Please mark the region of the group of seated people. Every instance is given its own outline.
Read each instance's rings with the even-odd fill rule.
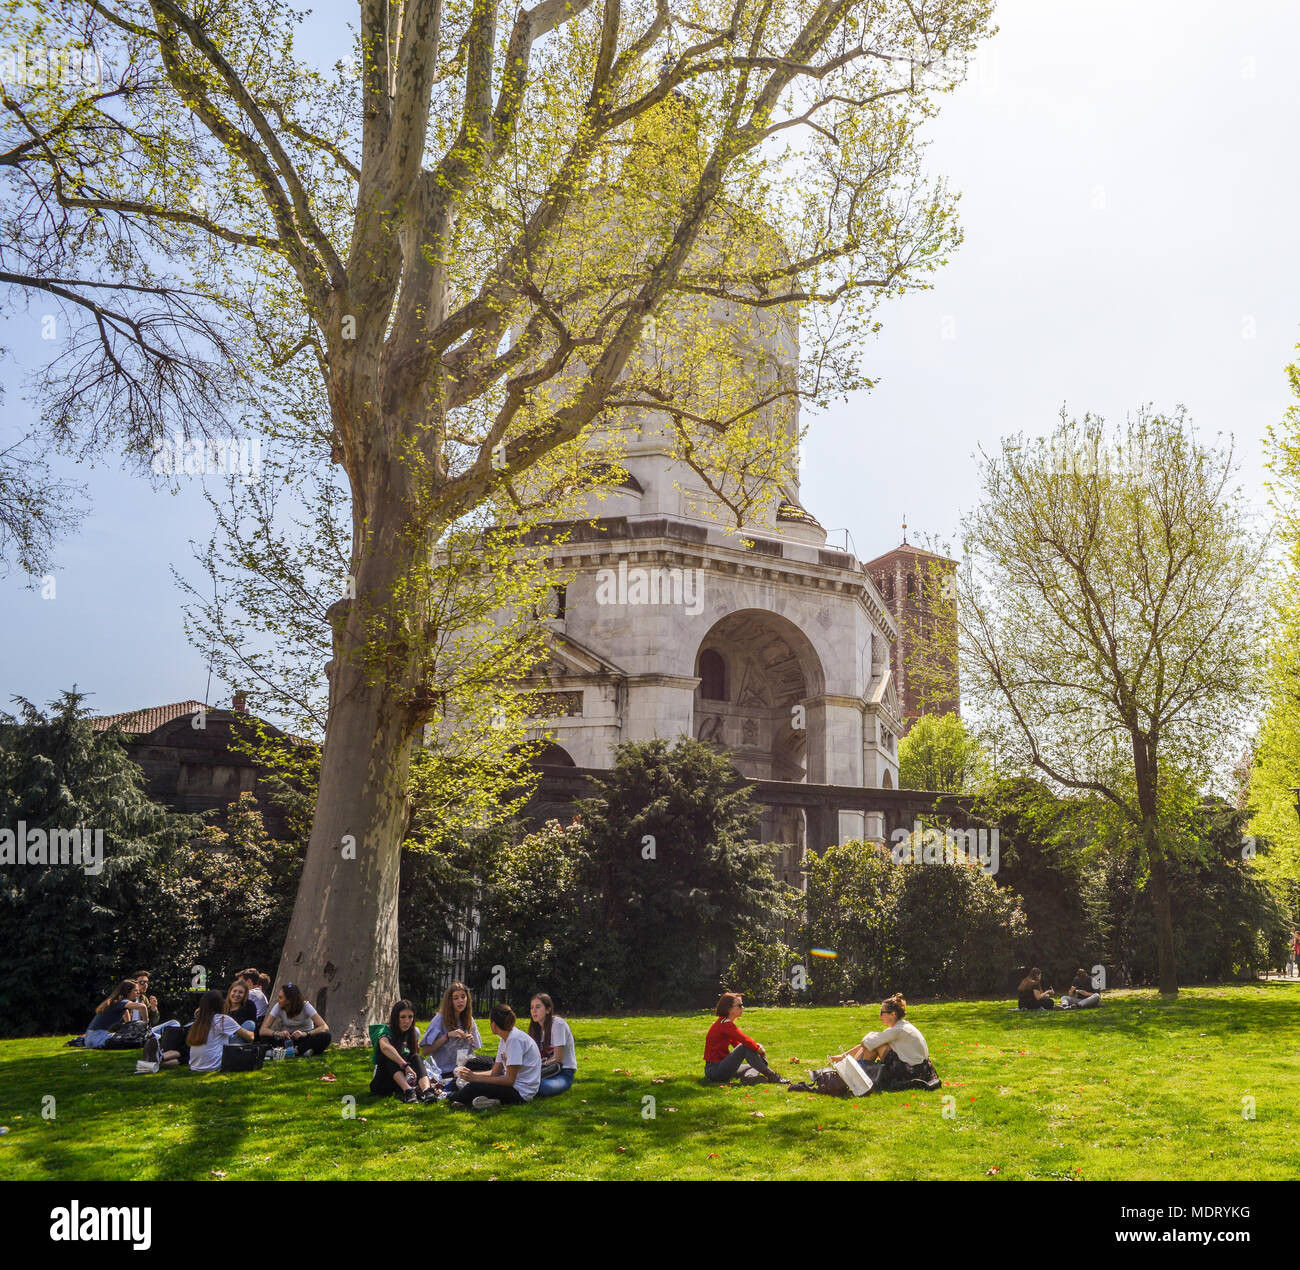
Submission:
[[[576,1049],[573,1034],[566,1021],[555,1013],[553,1000],[547,993],[535,993],[530,1000],[530,1022],[527,1032],[518,1027],[516,1015],[510,1005],[495,1004],[489,1012],[489,1027],[499,1043],[494,1062],[475,1053],[484,1046],[473,1014],[471,992],[465,983],[455,982],[445,992],[440,1008],[421,1037],[416,1027],[414,1006],[405,998],[393,1004],[388,1023],[374,1031],[374,1066],[370,1091],[379,1096],[397,1095],[405,1103],[446,1101],[451,1110],[481,1110],[501,1105],[517,1105],[569,1091],[576,1075]]]
[[[520,1029],[512,1007],[499,1003],[489,1011],[489,1026],[498,1043],[495,1060],[477,1055],[483,1045],[467,984],[455,982],[446,990],[439,1009],[421,1036],[414,1007],[406,998],[393,1003],[387,1023],[372,1029],[374,1067],[369,1091],[410,1103],[446,1102],[453,1111],[520,1104],[569,1091],[576,1075],[576,1049],[572,1031],[546,992],[532,994],[528,1030]],[[88,1048],[99,1048],[125,1023],[140,1019],[152,1027],[144,1043],[143,1062],[153,1070],[185,1064],[194,1072],[220,1071],[223,1046],[264,1042],[289,1055],[322,1054],[332,1042],[328,1024],[295,984],[282,985],[272,1006],[267,999],[270,977],[252,968],[240,972],[225,994],[205,990],[188,1028],[173,1020],[159,1025],[157,999],[148,994],[148,971],[123,980],[97,1009],[83,1040]],[[881,1030],[867,1033],[859,1044],[828,1059],[829,1067],[813,1071],[809,1082],[793,1083],[768,1065],[765,1048],[738,1028],[744,1005],[742,993],[728,992],[720,996],[704,1047],[704,1081],[719,1084],[736,1079],[774,1082],[791,1090],[843,1094],[847,1088],[835,1069],[846,1057],[864,1065],[873,1092],[939,1085],[924,1035],[906,1018],[907,1002],[897,992],[880,1004]],[[1042,969],[1033,966],[1019,984],[1019,1009],[1096,1008],[1102,999],[1085,970],[1079,969],[1060,1004],[1043,984]]]
[[[395,1095],[406,1103],[446,1101],[451,1109],[483,1109],[504,1104],[516,1105],[569,1091],[576,1075],[576,1046],[571,1028],[556,1012],[551,996],[538,992],[531,997],[529,1030],[516,1027],[516,1014],[507,1004],[492,1006],[488,1022],[499,1043],[495,1061],[476,1054],[483,1046],[468,986],[457,981],[446,990],[439,1010],[421,1036],[416,1028],[414,1005],[404,998],[393,1005],[387,1023],[372,1029],[375,1063],[370,1088],[377,1095]],[[126,1023],[139,1019],[152,1026],[143,1041],[140,1071],[185,1066],[198,1074],[222,1070],[222,1050],[228,1045],[263,1043],[286,1056],[323,1054],[332,1041],[329,1025],[293,982],[280,987],[274,1004],[268,1004],[269,977],[252,968],[240,972],[224,996],[216,990],[202,991],[190,1025],[175,1020],[159,1023],[156,998],[148,996],[148,972],[123,980],[98,1007],[83,1040],[88,1048],[99,1048]]]
[[[1032,967],[1021,981],[1018,990],[1018,1008],[1022,1010],[1041,1010],[1098,1008],[1101,1004],[1101,995],[1087,971],[1082,968],[1078,969],[1067,992],[1057,1001],[1052,989],[1043,987],[1043,973],[1040,967]]]
[[[722,994],[716,1006],[716,1018],[706,1034],[704,1057],[704,1081],[723,1084],[735,1078],[776,1083],[792,1091],[842,1095],[851,1091],[835,1066],[850,1058],[860,1065],[870,1092],[887,1092],[913,1088],[936,1089],[941,1083],[930,1057],[928,1046],[922,1033],[906,1019],[907,1003],[898,992],[880,1004],[881,1030],[867,1033],[858,1045],[828,1058],[829,1067],[812,1070],[809,1081],[793,1083],[773,1070],[767,1061],[765,1047],[742,1032],[737,1024],[744,1011],[743,994],[732,992]]]
[[[120,982],[98,1007],[80,1042],[87,1048],[105,1048],[129,1023],[143,1023],[149,1031],[133,1043],[142,1047],[142,1062],[154,1070],[185,1064],[193,1071],[217,1070],[220,1066],[220,1050],[226,1043],[263,1043],[287,1055],[322,1054],[332,1042],[328,1024],[295,984],[281,986],[274,1004],[269,1003],[270,976],[251,967],[239,973],[224,994],[212,989],[202,991],[190,1025],[173,1019],[160,1023],[157,998],[148,993],[149,973],[143,970]]]

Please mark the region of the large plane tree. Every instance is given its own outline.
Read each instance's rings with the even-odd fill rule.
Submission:
[[[435,548],[469,523],[532,514],[591,473],[591,437],[652,410],[725,508],[741,517],[793,461],[793,409],[866,384],[860,359],[880,298],[924,283],[958,239],[951,195],[922,172],[920,130],[990,27],[991,0],[549,0],[510,10],[493,0],[361,0],[356,28],[325,10],[309,18],[312,43],[333,42],[334,71],[314,70],[294,47],[300,17],[277,0],[72,0],[6,11],[7,47],[46,50],[4,81],[4,283],[62,312],[69,327],[44,377],[45,422],[62,443],[96,450],[113,441],[145,460],[172,427],[194,436],[255,418],[274,434],[279,401],[299,424],[319,409],[317,427],[283,427],[304,467],[338,464],[351,506],[347,592],[329,612],[333,650],[318,798],[303,878],[279,970],[324,1008],[336,1031],[355,1036],[397,996],[397,880],[412,744],[446,699],[432,667],[448,632],[437,621]],[[77,49],[81,76],[53,72],[60,47]]]

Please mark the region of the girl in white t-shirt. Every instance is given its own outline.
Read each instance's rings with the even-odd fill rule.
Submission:
[[[540,1049],[544,1071],[547,1064],[558,1063],[560,1068],[558,1073],[542,1077],[537,1097],[549,1097],[567,1092],[572,1086],[576,1073],[576,1048],[572,1032],[564,1019],[555,1015],[552,997],[545,993],[537,993],[531,998],[529,1035]]]
[[[328,1025],[310,1002],[305,1000],[298,986],[287,982],[277,993],[277,1000],[264,1017],[260,1027],[260,1035],[282,1047],[291,1042],[297,1055],[324,1053],[332,1040]]]
[[[196,1016],[186,1038],[189,1049],[189,1066],[191,1071],[201,1073],[219,1071],[221,1067],[221,1050],[234,1038],[249,1042],[254,1040],[253,1032],[239,1025],[233,1018],[223,1013],[224,999],[217,990],[208,990],[202,996]]]

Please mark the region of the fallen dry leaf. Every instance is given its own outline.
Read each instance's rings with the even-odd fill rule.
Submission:
[[[761,1118],[765,1118],[765,1113],[760,1110],[756,1110],[749,1113],[751,1117]]]
[[[1000,1172],[1000,1168],[997,1166],[995,1166],[986,1171],[986,1176],[994,1175]]]
[[[336,1081],[336,1077],[335,1074],[327,1072],[319,1078],[321,1082],[332,1083]]]

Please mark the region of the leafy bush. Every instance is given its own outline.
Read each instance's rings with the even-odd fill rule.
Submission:
[[[744,937],[738,941],[730,964],[721,979],[720,990],[742,993],[748,1003],[785,1006],[809,999],[814,987],[814,979],[805,957],[784,943]],[[802,989],[795,989],[792,972],[795,966],[802,966],[805,973]]]
[[[896,990],[920,994],[991,991],[999,987],[1008,967],[1022,952],[1029,931],[1017,898],[972,864],[896,862],[886,850],[868,843],[852,842],[829,848],[808,864],[806,943],[836,951],[836,959],[817,962],[816,996],[820,1000],[879,999]]]
[[[758,816],[726,757],[687,737],[672,745],[662,740],[619,746],[614,766],[593,797],[580,802],[580,819],[566,829],[553,822],[495,857],[481,897],[479,974],[494,963],[505,967],[510,983],[529,980],[529,990],[546,989],[574,1010],[689,1004],[708,998],[715,984],[703,969],[707,955],[720,955],[725,966],[741,939],[777,939],[785,908],[769,863],[779,847],[754,842]]]

